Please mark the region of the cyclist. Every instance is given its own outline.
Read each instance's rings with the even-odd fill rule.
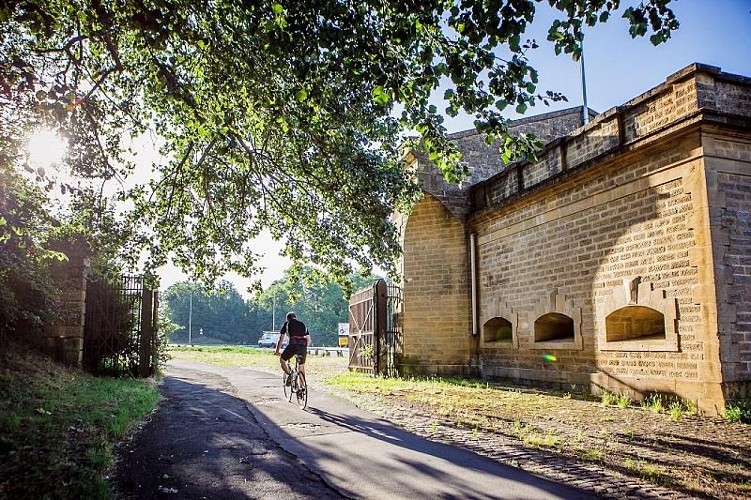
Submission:
[[[295,312],[289,312],[286,316],[286,321],[281,328],[274,355],[280,355],[280,350],[285,335],[289,336],[289,342],[287,346],[281,354],[280,359],[281,368],[287,376],[285,383],[289,386],[291,382],[290,377],[290,373],[287,361],[297,354],[302,356],[299,366],[300,371],[304,376],[304,366],[307,354],[307,348],[311,340],[310,334],[305,324],[297,319]]]

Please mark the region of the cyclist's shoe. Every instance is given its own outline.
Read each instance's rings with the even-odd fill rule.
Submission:
[[[291,375],[287,375],[285,378],[285,385],[287,386],[291,386],[291,379],[292,379]]]

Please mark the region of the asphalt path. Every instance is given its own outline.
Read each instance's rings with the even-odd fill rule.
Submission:
[[[113,480],[122,498],[240,499],[245,498],[282,499],[307,498],[408,499],[569,499],[594,498],[592,494],[544,479],[462,449],[430,441],[410,433],[373,414],[360,410],[350,402],[311,387],[308,407],[305,411],[282,397],[281,376],[244,368],[230,368],[172,359],[168,364],[161,388],[164,398],[158,409],[130,442],[120,447],[118,465]]]

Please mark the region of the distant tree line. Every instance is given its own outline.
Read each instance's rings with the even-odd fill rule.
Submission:
[[[279,330],[283,324],[286,313],[292,311],[307,324],[316,346],[336,346],[338,342],[338,323],[348,322],[348,303],[349,293],[338,284],[312,268],[304,268],[301,276],[293,278],[290,273],[250,299],[245,301],[232,283],[220,281],[215,289],[208,290],[196,283],[180,282],[170,286],[161,296],[161,310],[173,325],[169,334],[170,341],[176,343],[187,343],[190,335],[192,343],[223,343],[255,345],[263,331]],[[363,276],[356,274],[351,277],[354,291],[370,286],[379,278],[373,275]]]

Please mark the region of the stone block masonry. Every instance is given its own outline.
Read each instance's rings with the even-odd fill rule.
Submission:
[[[728,401],[750,395],[751,375],[751,79],[723,73],[717,68],[694,64],[668,77],[665,83],[577,128],[568,113],[529,119],[517,129],[557,130],[550,124],[558,120],[564,136],[553,136],[536,161],[505,165],[479,147],[471,133],[456,134],[457,145],[471,149],[472,182],[452,191],[435,180],[411,214],[403,217],[404,341],[406,356],[421,360],[424,371],[470,373],[536,383],[579,385],[642,397],[655,391],[697,402],[702,411],[719,412]],[[425,174],[431,168],[413,157],[412,167]],[[476,235],[475,253],[469,247],[470,233]]]
[[[607,318],[620,308],[612,297],[623,293],[624,282],[640,281],[644,284],[632,305],[644,307],[653,291],[669,300],[648,307],[660,313],[659,317],[680,317],[681,324],[703,327],[701,309],[693,308],[693,289],[698,284],[697,265],[689,260],[689,249],[694,246],[695,235],[691,218],[697,208],[686,191],[684,177],[690,177],[698,162],[694,157],[699,141],[693,136],[662,151],[653,149],[644,155],[632,154],[619,158],[620,162],[604,164],[586,180],[587,190],[572,179],[518,201],[473,228],[478,236],[479,311],[481,325],[493,318],[493,302],[504,301],[519,315],[518,349],[497,349],[493,343],[483,342],[480,349],[483,362],[495,376],[505,376],[503,367],[511,365],[533,377],[536,371],[547,381],[594,383],[604,388],[621,392],[630,379],[653,380],[675,377],[698,380],[701,366],[697,363],[676,368],[686,355],[679,352],[677,337],[664,334],[658,339],[625,341],[624,332],[606,332]],[[563,294],[582,310],[582,347],[562,349],[551,343],[540,344],[535,338],[535,321],[545,313],[535,306],[551,289]],[[702,339],[682,338],[682,349],[705,352]],[[650,352],[659,353],[663,363],[669,362],[674,370],[659,367]],[[680,161],[674,161],[676,148],[682,152]],[[580,374],[599,374],[594,381]],[[621,352],[630,352],[628,359],[621,358]],[[617,350],[607,345],[617,341]],[[556,358],[551,362],[548,353]]]
[[[63,253],[67,256],[67,260],[56,262],[52,265],[51,276],[56,285],[62,291],[56,305],[59,314],[56,320],[45,325],[46,349],[58,360],[70,365],[80,366],[82,361],[86,294],[86,279],[89,269],[89,257],[90,253],[87,246],[81,241],[64,241],[54,243],[54,249]]]
[[[713,131],[706,134],[704,142],[705,163],[707,171],[708,206],[713,247],[712,259],[717,299],[717,324],[720,343],[719,350],[724,384],[731,395],[750,397],[748,382],[751,378],[751,139],[724,135]]]
[[[470,341],[468,334],[470,326],[467,311],[469,305],[468,284],[468,265],[465,236],[460,222],[434,197],[429,196],[410,215],[403,230],[403,246],[412,250],[404,253],[402,266],[405,272],[414,277],[403,285],[403,304],[404,330],[423,333],[404,337],[404,355],[411,366],[467,366],[466,359]]]

